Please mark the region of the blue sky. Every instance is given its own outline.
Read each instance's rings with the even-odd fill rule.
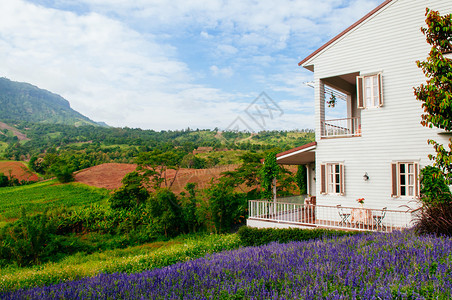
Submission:
[[[314,128],[314,116],[313,89],[303,84],[313,79],[313,74],[297,65],[301,60],[382,2],[382,0],[260,0],[227,1],[213,0],[78,0],[8,0],[0,2],[0,75],[12,80],[28,82],[61,95],[69,101],[74,109],[96,121],[103,121],[112,126],[151,129],[215,128],[226,129],[241,123],[236,129],[262,130]],[[275,112],[263,123],[257,122],[246,113],[260,108],[271,108],[267,113]]]

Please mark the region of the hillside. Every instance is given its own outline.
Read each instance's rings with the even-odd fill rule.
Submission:
[[[121,181],[126,174],[136,170],[136,165],[132,164],[107,163],[85,169],[75,174],[75,180],[81,183],[100,188],[113,189],[117,189],[122,185]],[[166,180],[169,182],[174,180],[171,190],[177,194],[180,194],[184,189],[187,183],[197,183],[199,188],[205,188],[209,186],[212,179],[216,179],[220,177],[222,172],[235,170],[238,165],[225,165],[204,169],[193,169],[181,168],[176,174],[176,171],[171,169],[166,173]]]
[[[20,121],[24,121],[40,123],[49,123],[73,125],[98,125],[97,123],[84,116],[71,108],[69,102],[61,96],[39,88],[28,83],[18,82],[12,81],[6,78],[0,78],[0,120]]]

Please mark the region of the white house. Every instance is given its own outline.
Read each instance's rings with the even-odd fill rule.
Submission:
[[[431,48],[420,29],[425,26],[425,7],[439,11],[442,15],[452,13],[452,2],[448,0],[387,0],[365,16],[301,61],[299,65],[314,73],[315,101],[315,126],[316,142],[278,154],[277,161],[281,164],[303,164],[307,166],[309,178],[309,193],[315,196],[316,204],[308,210],[306,205],[283,206],[269,203],[250,202],[250,215],[247,225],[256,227],[298,226],[359,227],[365,229],[396,228],[408,226],[412,217],[406,213],[409,207],[415,207],[419,191],[419,169],[432,163],[427,156],[435,151],[426,141],[432,139],[447,145],[451,134],[440,130],[423,127],[420,123],[422,111],[421,102],[416,100],[413,89],[426,81],[424,74],[416,65],[416,60],[425,60]],[[335,100],[335,107],[327,107],[330,101]],[[363,206],[356,201],[364,197]]]

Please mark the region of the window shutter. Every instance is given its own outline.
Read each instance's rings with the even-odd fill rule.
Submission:
[[[382,73],[380,73],[377,75],[378,81],[378,85],[379,101],[379,105],[380,107],[383,106],[384,99],[383,94],[383,82]]]
[[[344,164],[341,163],[340,166],[340,195],[345,195],[345,181],[344,183],[345,177],[345,173],[344,175],[345,168]]]
[[[320,193],[322,194],[326,194],[326,166],[325,164],[321,164],[320,173],[321,182],[320,187]]]
[[[396,197],[398,196],[397,181],[397,163],[391,163],[392,177],[392,191],[391,195],[392,197]]]
[[[414,163],[413,165],[414,169],[415,190],[415,192],[414,196],[416,197],[420,197],[420,186],[419,169],[419,165],[418,163]]]
[[[364,87],[364,77],[362,76],[357,76],[357,107],[363,109],[364,107],[364,93],[363,95]]]

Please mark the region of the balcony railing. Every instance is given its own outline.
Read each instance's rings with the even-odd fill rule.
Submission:
[[[332,206],[312,205],[289,203],[278,203],[260,200],[249,200],[249,219],[272,222],[283,223],[294,225],[309,227],[332,228],[350,230],[359,230],[389,232],[395,230],[399,230],[413,226],[412,221],[413,219],[411,211],[401,211],[381,209],[372,209],[352,207]]]
[[[350,137],[361,136],[361,127],[360,118],[356,117],[348,118],[328,120],[322,121],[322,132],[321,137],[325,138],[330,137]]]

